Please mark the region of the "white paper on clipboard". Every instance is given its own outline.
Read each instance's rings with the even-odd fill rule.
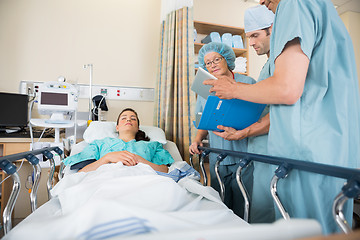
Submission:
[[[197,72],[193,83],[190,89],[205,99],[210,95],[215,95],[214,91],[213,93],[211,93],[209,92],[211,87],[213,86],[209,85],[204,85],[203,83],[205,80],[212,79],[216,80],[217,78],[205,70],[203,68],[199,67]]]

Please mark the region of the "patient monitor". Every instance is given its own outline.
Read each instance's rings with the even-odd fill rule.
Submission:
[[[61,82],[48,82],[39,86],[38,93],[38,108],[39,114],[44,115],[49,115],[51,116],[50,120],[47,120],[48,123],[66,123],[70,122],[65,119],[65,116],[69,116],[76,111],[78,99],[77,98],[77,89],[72,85],[67,83]]]
[[[69,128],[74,127],[75,119],[71,116],[76,114],[78,99],[78,92],[76,88],[71,84],[63,82],[57,82],[48,82],[43,84],[38,87],[38,110],[39,114],[44,115],[48,115],[51,117],[47,119],[31,119],[30,123],[35,126],[50,128],[55,128],[55,143],[60,143],[59,132],[59,128]]]

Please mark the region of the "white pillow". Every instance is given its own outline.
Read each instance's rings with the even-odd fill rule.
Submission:
[[[99,140],[108,137],[117,138],[118,134],[116,130],[116,122],[110,122],[92,121],[89,126],[85,131],[83,135],[83,140],[84,138],[85,142],[90,143],[95,140]],[[148,137],[149,137],[151,141],[158,141],[159,143],[166,144],[166,139],[165,134],[163,130],[157,127],[151,126],[142,126],[141,124],[140,129],[145,132]]]
[[[114,138],[118,137],[118,135],[116,131],[116,123],[114,122],[108,122],[92,121],[85,131],[83,135],[85,142],[90,143],[96,140],[105,139],[103,138],[110,137]]]
[[[151,141],[156,141],[162,144],[166,144],[167,142],[165,134],[165,132],[160,128],[152,126],[146,126],[140,125],[140,130],[144,131],[148,137],[149,137]]]

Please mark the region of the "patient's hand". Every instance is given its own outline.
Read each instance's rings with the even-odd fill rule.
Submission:
[[[237,130],[233,128],[229,127],[225,127],[221,125],[218,125],[217,128],[221,130],[224,130],[224,132],[219,132],[213,131],[214,134],[223,138],[230,141],[233,140],[241,140],[247,137],[248,137],[248,135],[250,128],[246,128],[242,130]]]
[[[153,163],[148,161],[140,156],[129,152],[127,151],[120,151],[116,152],[112,152],[108,153],[98,160],[86,166],[78,172],[86,172],[93,171],[100,167],[102,165],[110,163],[116,163],[121,162],[126,166],[134,166],[138,164],[139,163],[143,163],[151,166],[154,170],[163,172],[167,172],[169,168],[165,165],[157,165]]]
[[[103,157],[106,164],[107,163],[113,163],[122,162],[124,165],[129,166],[134,166],[138,164],[141,160],[141,157],[137,155],[127,151],[120,151],[116,152],[112,152],[108,153]]]

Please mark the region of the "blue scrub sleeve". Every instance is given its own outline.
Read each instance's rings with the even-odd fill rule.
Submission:
[[[281,54],[285,47],[288,42],[297,38],[299,38],[302,50],[306,56],[310,59],[312,55],[312,51],[316,43],[315,42],[316,32],[319,31],[319,27],[320,23],[315,19],[316,15],[313,10],[318,8],[319,6],[316,5],[312,7],[307,6],[312,3],[308,1],[300,1],[289,0],[285,1],[281,1],[277,7],[272,35],[273,39],[272,40],[273,48],[271,48],[272,53],[274,57],[273,60],[275,61],[277,57]]]
[[[158,142],[154,142],[155,146],[155,152],[151,160],[152,163],[159,165],[169,165],[173,163],[174,161],[174,160],[168,151],[163,148],[162,144]]]
[[[95,141],[91,143],[83,149],[83,151],[79,153],[72,156],[68,157],[63,161],[66,166],[75,164],[85,160],[94,159],[98,160],[100,157],[100,152],[98,142],[98,140],[95,140]]]
[[[236,82],[240,82],[249,84],[253,84],[257,82],[251,77],[247,76],[237,73],[235,73],[234,76],[234,78]]]

